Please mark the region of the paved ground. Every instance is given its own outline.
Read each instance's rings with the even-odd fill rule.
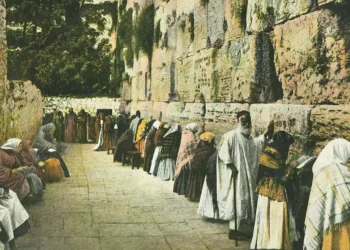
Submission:
[[[63,156],[70,170],[72,177],[58,183],[48,184],[46,193],[42,201],[38,204],[25,207],[30,215],[31,232],[16,241],[19,249],[32,250],[49,250],[53,249],[62,250],[88,250],[113,249],[117,250],[128,249],[165,249],[192,249],[196,250],[207,249],[249,249],[248,242],[240,242],[238,248],[234,248],[234,242],[227,239],[228,223],[215,223],[201,219],[196,212],[198,204],[191,202],[172,192],[173,182],[164,182],[145,173],[142,169],[138,170],[115,163],[112,163],[112,156],[102,152],[93,152],[91,144],[68,144],[67,152]]]

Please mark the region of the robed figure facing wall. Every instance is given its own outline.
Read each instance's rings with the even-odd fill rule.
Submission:
[[[69,108],[69,112],[65,117],[65,142],[71,143],[76,141],[76,129],[77,119],[77,115],[74,113],[73,108]]]

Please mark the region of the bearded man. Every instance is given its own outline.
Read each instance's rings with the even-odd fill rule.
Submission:
[[[251,135],[251,117],[249,111],[242,111],[237,114],[238,124],[237,128],[225,134],[222,138],[218,152],[217,163],[217,198],[219,214],[220,219],[230,221],[230,228],[229,239],[234,239],[249,240],[253,232],[257,197],[255,190],[259,158],[264,148],[265,142],[273,136],[274,126],[274,122],[270,122],[266,133],[254,139]]]

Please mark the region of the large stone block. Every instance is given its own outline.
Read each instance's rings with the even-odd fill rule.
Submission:
[[[215,1],[209,1],[208,6],[208,36],[210,40],[211,45],[220,44],[222,44],[224,40],[224,27],[225,13],[225,9],[224,0],[217,0]]]
[[[269,37],[265,33],[256,35],[239,38],[224,45],[221,49],[213,51],[213,81],[212,100],[222,102],[246,102],[250,103],[259,102],[272,102],[281,98],[281,87],[276,77],[273,62],[273,51]]]
[[[207,48],[208,30],[208,15],[207,17],[208,12],[207,5],[203,5],[200,0],[196,0],[194,11],[194,46],[195,50],[199,50]]]
[[[20,81],[12,81],[7,85],[6,96],[5,105],[7,113],[3,114],[5,119],[2,119],[1,130],[1,139],[7,139],[12,137],[21,138],[29,138],[29,139],[33,138],[36,133],[38,128],[41,124],[42,117],[43,113],[43,106],[41,92],[29,81],[24,82]]]
[[[247,22],[247,32],[258,32],[272,30],[275,24],[279,24],[285,22],[310,11],[313,6],[313,1],[307,0],[276,0],[270,1],[252,0],[248,0],[247,13],[246,24]]]
[[[307,153],[310,148],[308,142],[310,133],[312,128],[310,120],[311,112],[314,106],[308,105],[299,105],[277,104],[255,104],[250,106],[250,111],[252,119],[253,130],[253,134],[258,135],[263,133],[266,131],[268,124],[271,120],[275,120],[275,132],[281,130],[286,131],[293,134],[295,141],[291,148],[290,155],[298,155],[302,154]]]
[[[244,35],[244,31],[246,23],[247,4],[247,0],[224,0],[225,18],[225,19],[227,26],[226,37],[226,41],[232,40],[242,36]]]
[[[349,8],[342,7],[329,10],[321,10],[296,19],[275,27],[273,42],[275,50],[275,59],[276,71],[283,87],[284,102],[295,103],[315,104],[318,103],[349,103],[350,99],[349,68],[348,60],[349,56],[350,38],[350,31],[349,33],[350,22],[348,13]]]
[[[318,1],[318,6],[320,6],[332,3],[345,3],[348,1],[346,0],[318,0],[317,3]]]
[[[309,143],[311,148],[313,149],[315,153],[319,153],[326,144],[331,140],[337,138],[344,138],[350,141],[350,105],[321,105],[323,106],[318,106],[313,109],[310,117],[312,124],[312,131],[310,137]]]

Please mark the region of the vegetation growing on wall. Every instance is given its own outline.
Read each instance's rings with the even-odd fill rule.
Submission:
[[[161,20],[158,20],[156,26],[154,34],[154,41],[157,47],[159,47],[159,43],[161,39],[162,34],[160,28],[160,24]]]
[[[210,0],[200,0],[201,5],[204,6],[208,5]]]
[[[117,2],[107,2],[93,6],[90,0],[31,1],[27,0],[7,0],[7,24],[15,28],[8,28],[8,76],[9,80],[22,79],[28,79],[33,81],[41,90],[44,95],[83,95],[90,94],[115,96],[119,87],[111,82],[110,77],[113,62],[108,39],[101,39],[102,35],[106,30],[106,20],[104,15],[110,15],[112,22],[111,33],[116,25],[117,15]]]
[[[240,1],[236,1],[233,3],[231,3],[231,15],[235,16],[235,17],[239,22],[241,26],[242,30],[246,28],[246,20],[247,10],[248,0],[242,0]]]

